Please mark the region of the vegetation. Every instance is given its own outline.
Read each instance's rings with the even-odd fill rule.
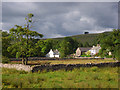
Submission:
[[[23,71],[18,71],[14,69],[9,69],[3,68],[2,71],[2,82],[3,88],[118,88],[118,67],[113,67],[115,68],[110,67],[102,68],[94,67],[90,67],[92,68],[85,68],[75,69],[71,71],[68,71],[62,70],[51,72],[53,71],[47,72],[46,71],[34,73],[28,72],[30,73]]]
[[[107,56],[110,51],[112,53],[112,57],[118,59],[116,60],[120,60],[120,29],[114,29],[113,32],[111,32],[107,37],[104,33],[99,36],[100,37],[99,42],[101,46],[100,54],[103,58],[103,56]]]
[[[9,33],[5,32],[2,32],[2,55],[5,57],[12,57],[11,53],[10,55],[9,52],[8,53],[7,49],[11,44],[10,43],[11,41],[9,37],[8,39]]]
[[[65,37],[64,39],[60,44],[60,49],[59,47],[61,57],[65,57],[70,54],[74,53],[78,46],[78,43],[76,41],[69,37]]]
[[[37,65],[50,64],[81,64],[94,63],[104,63],[111,62],[115,62],[115,60],[109,60],[111,59],[105,60],[101,60],[103,59],[99,60],[95,59],[97,60],[94,59],[90,60],[82,60],[72,59],[68,59],[66,60],[42,60],[28,61],[29,66],[30,65]],[[21,61],[13,61],[9,63],[15,64],[19,64],[17,63],[21,64]]]
[[[26,23],[24,27],[17,25],[15,25],[15,28],[11,28],[10,30],[10,34],[9,36],[13,41],[14,39],[14,43],[10,46],[7,48],[10,53],[11,51],[11,53],[16,55],[16,58],[21,57],[22,57],[22,62],[23,64],[27,64],[28,58],[29,57],[31,56],[33,51],[34,51],[34,47],[33,49],[34,43],[32,42],[32,38],[39,37],[43,37],[43,35],[36,32],[37,31],[32,31],[30,30],[32,26],[33,21],[32,18],[34,15],[30,13],[30,15],[29,13],[25,19],[27,24]]]
[[[76,39],[77,43],[78,41],[79,47],[87,47],[91,46],[96,45],[98,44],[99,36],[101,33],[97,33],[93,34],[83,34],[71,36],[68,36],[73,39]],[[54,38],[52,39],[56,41],[57,40],[61,41],[65,38]],[[104,33],[107,37],[110,33],[111,32],[104,32]],[[87,42],[89,45],[90,46],[87,46]]]
[[[10,59],[8,57],[2,56],[2,63],[10,63]]]

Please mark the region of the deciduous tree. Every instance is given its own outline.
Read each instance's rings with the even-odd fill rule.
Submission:
[[[43,37],[43,35],[38,33],[39,32],[33,31],[31,30],[33,22],[32,18],[33,18],[34,15],[31,13],[29,13],[25,19],[26,21],[26,25],[25,23],[24,27],[17,25],[15,25],[15,27],[10,29],[10,33],[9,37],[13,39],[14,41],[14,42],[9,48],[8,46],[8,51],[12,53],[12,54],[15,53],[17,58],[22,57],[22,64],[27,64],[28,58],[29,57],[31,56],[34,50],[34,43],[32,43],[32,39],[35,38],[39,37]]]
[[[120,29],[113,29],[113,31],[107,36],[103,35],[105,34],[101,35],[100,39],[101,49],[102,47],[101,51],[100,51],[102,56],[104,56],[106,54],[107,55],[110,51],[112,53],[112,57],[118,59],[116,60],[120,60]]]

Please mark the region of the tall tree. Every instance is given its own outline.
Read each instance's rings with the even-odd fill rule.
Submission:
[[[22,57],[22,64],[27,64],[28,58],[29,57],[31,56],[33,51],[34,51],[34,47],[33,49],[34,44],[32,43],[32,39],[38,37],[43,37],[43,35],[38,33],[39,32],[29,30],[32,28],[33,21],[32,19],[34,15],[31,13],[29,13],[25,19],[26,21],[26,25],[25,23],[24,27],[17,25],[15,25],[15,27],[10,29],[10,33],[9,37],[13,39],[14,41],[14,42],[9,48],[8,46],[8,51],[12,53],[15,53],[16,54],[16,58],[21,57]]]
[[[35,45],[34,51],[35,49],[34,55],[37,56],[45,56],[49,51],[52,47],[51,44],[51,40],[49,39],[45,40],[39,40]]]
[[[113,29],[113,33],[112,31],[108,36],[103,35],[105,34],[101,35],[100,41],[101,47],[102,48],[101,51],[101,55],[108,54],[108,52],[112,52],[112,54],[113,58],[117,58],[115,59],[120,60],[120,29]]]
[[[60,49],[59,47],[60,55],[62,58],[65,57],[70,54],[70,42],[69,42],[65,40],[63,40],[60,44]]]
[[[9,33],[5,32],[7,31],[2,31],[2,55],[6,57],[11,57],[10,53],[7,51],[7,49],[10,45],[11,42],[9,41],[11,41],[9,37],[8,39]]]
[[[90,46],[88,42],[85,42],[83,46],[85,47],[89,47]]]
[[[78,46],[78,42],[74,39],[73,39],[70,37],[65,37],[64,39],[60,44],[60,48],[59,48],[61,56],[61,57],[65,57],[70,54],[74,53],[76,49]]]

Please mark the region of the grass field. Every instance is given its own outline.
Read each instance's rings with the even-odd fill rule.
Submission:
[[[81,60],[73,59],[70,59],[66,60],[40,60],[32,61],[28,61],[28,64],[32,65],[36,65],[47,64],[81,64],[94,63],[104,63],[111,62],[115,62],[115,60],[109,60],[111,59],[105,60],[94,60],[96,59],[90,60]],[[14,64],[17,63],[21,64],[21,61],[13,61],[10,63]]]
[[[9,69],[3,68],[2,71],[2,76],[3,82],[2,80],[3,88],[118,88],[118,67],[108,67],[100,68],[96,67],[93,67],[89,68],[85,68],[75,69],[71,71],[66,71],[62,70],[51,72],[53,71],[47,72],[46,71],[34,73],[22,71],[18,71],[14,69]]]

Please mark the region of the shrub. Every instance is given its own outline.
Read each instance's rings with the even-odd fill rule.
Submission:
[[[93,67],[90,69],[94,72],[96,72],[98,68],[99,67]]]
[[[106,58],[112,58],[112,55],[107,55]]]
[[[10,61],[10,59],[8,57],[2,56],[2,63],[9,63]]]
[[[91,55],[81,55],[81,57],[91,57]]]

